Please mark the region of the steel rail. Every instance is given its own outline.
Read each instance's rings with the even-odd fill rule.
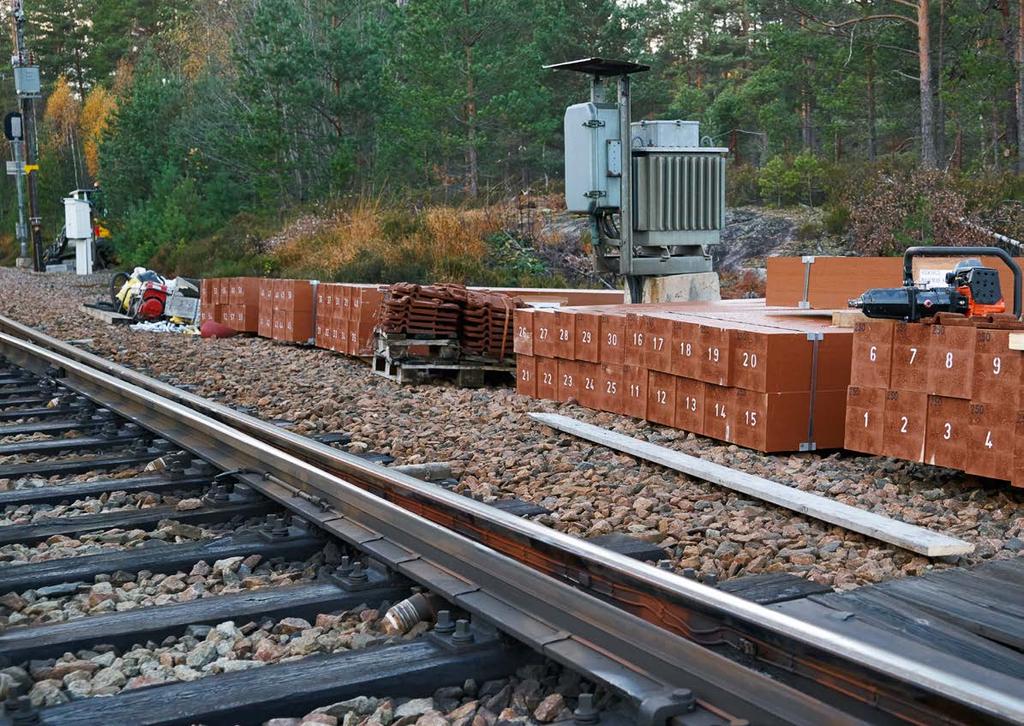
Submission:
[[[1019,694],[1019,683],[983,669],[961,669],[956,674],[801,622],[771,610],[644,565],[547,528],[509,516],[436,487],[387,470],[146,377],[98,357],[73,348],[6,318],[0,318],[0,327],[40,343],[49,350],[36,349],[30,356],[60,366],[70,358],[96,376],[95,367],[144,388],[151,399],[155,393],[250,434],[263,443],[279,445],[300,460],[316,463],[353,479],[359,487],[373,489],[434,521],[469,535],[581,589],[600,595],[646,620],[658,622],[705,646],[726,642],[756,657],[756,661],[810,679],[827,696],[870,702],[875,717],[879,712],[914,722],[945,722],[989,720],[1024,721],[1024,701]],[[306,480],[303,486],[305,499],[338,505],[338,490]],[[2,335],[3,348],[27,349],[25,341]],[[700,670],[699,657],[687,650],[696,670]]]

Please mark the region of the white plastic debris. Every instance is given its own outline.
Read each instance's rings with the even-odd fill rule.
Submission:
[[[136,331],[159,333],[171,333],[191,335],[199,335],[199,330],[195,325],[189,324],[176,324],[169,321],[154,321],[150,322],[141,322],[129,326],[131,330]]]

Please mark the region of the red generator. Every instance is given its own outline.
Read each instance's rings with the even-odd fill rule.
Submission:
[[[163,316],[167,300],[172,293],[171,287],[162,283],[151,281],[141,282],[137,295],[133,299],[129,314],[136,319],[146,321],[157,320]]]

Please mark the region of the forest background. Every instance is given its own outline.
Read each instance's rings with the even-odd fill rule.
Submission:
[[[304,274],[339,280],[463,280],[485,284],[563,284],[541,247],[552,244],[560,256],[586,252],[586,233],[565,245],[566,227],[558,215],[562,154],[561,121],[564,106],[586,98],[586,78],[542,70],[544,64],[595,55],[636,60],[652,66],[635,86],[634,118],[699,119],[706,144],[730,147],[728,204],[817,210],[805,238],[831,237],[850,253],[893,255],[909,244],[978,242],[972,224],[1024,238],[1024,62],[1024,0],[25,0],[29,45],[43,70],[44,98],[39,107],[40,199],[46,239],[54,238],[62,226],[61,198],[74,188],[101,186],[103,214],[122,262],[189,274]],[[14,257],[15,184],[9,179],[0,193],[3,260]],[[9,68],[0,78],[0,97],[8,110],[17,107]],[[8,8],[2,9],[0,23],[11,26]]]

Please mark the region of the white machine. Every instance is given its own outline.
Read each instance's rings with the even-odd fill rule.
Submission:
[[[84,195],[73,191],[72,196],[64,199],[65,215],[65,226],[67,239],[74,244],[76,255],[76,274],[81,275],[87,275],[93,273],[94,259],[94,239],[91,216],[91,205]]]

